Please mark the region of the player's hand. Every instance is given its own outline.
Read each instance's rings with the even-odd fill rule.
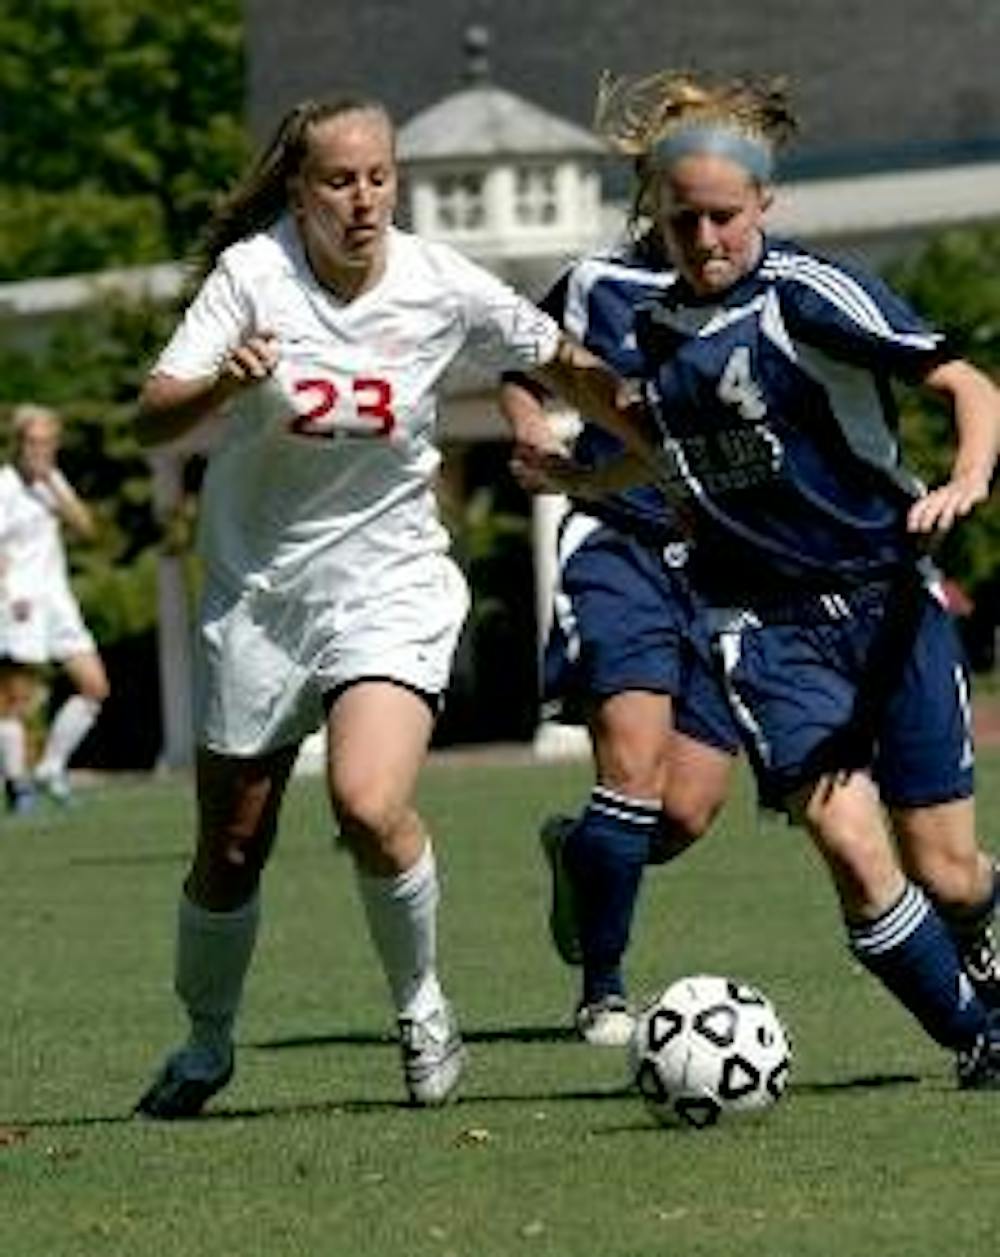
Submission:
[[[584,471],[564,450],[545,450],[534,446],[517,444],[514,449],[510,464],[511,471],[518,484],[526,491],[533,494],[572,494],[576,496],[585,496],[586,487]]]
[[[240,387],[260,382],[273,374],[280,356],[277,336],[268,331],[261,331],[231,350],[223,361],[219,373],[219,383]]]
[[[28,599],[20,598],[12,601],[10,606],[13,619],[18,622],[25,622],[31,617],[31,603]]]
[[[970,514],[973,509],[988,497],[990,486],[977,477],[959,476],[930,491],[913,504],[908,513],[907,520],[908,532],[919,534],[945,533],[961,518]]]

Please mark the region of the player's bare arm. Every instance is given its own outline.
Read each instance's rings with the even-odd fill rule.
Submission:
[[[639,458],[655,466],[659,452],[659,444],[650,419],[636,400],[634,387],[615,373],[601,360],[569,337],[563,336],[554,360],[534,371],[538,378],[577,410],[615,435]]]
[[[1000,449],[1000,392],[986,375],[965,360],[956,359],[935,367],[923,381],[927,387],[949,399],[953,407],[957,438],[956,454],[949,479],[916,502],[908,514],[909,531],[920,533],[945,532],[987,498]]]
[[[520,373],[511,372],[504,377],[499,396],[499,408],[510,429],[513,441],[510,469],[515,479],[529,493],[561,492],[556,488],[550,488],[541,473],[536,476],[533,471],[549,456],[564,460],[569,459],[569,450],[555,429],[545,404],[549,394],[540,383]]]
[[[91,510],[80,497],[66,478],[57,467],[53,467],[44,481],[51,492],[53,501],[61,519],[72,531],[85,540],[91,540],[96,533],[95,521]]]
[[[500,410],[511,432],[515,447],[515,456],[520,447],[542,451],[565,452],[565,445],[556,431],[546,405],[549,394],[540,383],[521,373],[510,372],[504,377],[499,396]]]
[[[515,451],[510,467],[518,482],[526,491],[534,493],[562,493],[579,499],[596,500],[637,486],[655,482],[655,476],[648,462],[634,454],[626,453],[616,459],[595,467],[582,465],[564,453],[539,450],[523,447]]]
[[[241,390],[258,384],[273,373],[279,358],[277,338],[271,332],[260,332],[233,348],[226,356],[216,374],[186,381],[163,373],[154,372],[147,380],[141,394],[136,430],[139,441],[147,446],[165,443],[183,436],[208,415],[222,406]]]

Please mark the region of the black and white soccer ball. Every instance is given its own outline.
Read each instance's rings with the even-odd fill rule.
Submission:
[[[631,1047],[631,1065],[635,1082],[650,1113],[663,1125],[709,1127],[730,1114],[758,1112],[777,1102],[785,1090],[790,1073],[791,1049],[789,1036],[770,1001],[755,987],[728,977],[700,975],[678,979],[644,1007],[638,1019]]]

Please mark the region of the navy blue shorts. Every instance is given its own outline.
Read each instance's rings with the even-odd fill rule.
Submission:
[[[713,656],[704,609],[694,596],[683,573],[646,545],[602,525],[587,531],[592,522],[580,515],[569,515],[560,534],[560,581],[555,594],[553,623],[547,641],[544,660],[543,696],[549,707],[558,699],[560,718],[579,721],[588,704],[630,690],[666,694],[673,698],[675,728],[693,739],[730,753],[738,752],[740,739]]]
[[[810,599],[812,613],[801,622],[762,622],[761,614],[719,612],[716,639],[732,702],[757,779],[762,803],[778,807],[796,790],[818,779],[822,772],[858,768],[870,771],[886,804],[907,807],[927,806],[972,796],[974,759],[967,664],[952,618],[929,590],[919,596],[897,660],[874,655],[886,638],[882,627],[887,598],[884,589],[875,596],[831,595]],[[888,667],[890,680],[876,711],[864,723],[872,736],[860,743],[849,736],[866,689],[878,691],[877,671]],[[853,759],[860,749],[863,763]]]

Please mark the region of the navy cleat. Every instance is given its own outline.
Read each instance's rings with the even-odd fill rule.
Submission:
[[[549,930],[553,946],[564,963],[571,966],[579,966],[583,962],[579,934],[575,892],[564,859],[564,848],[567,837],[576,823],[576,818],[560,815],[553,815],[544,821],[539,832],[540,842],[550,870],[551,880],[551,894],[549,916]]]
[[[135,1115],[161,1120],[172,1120],[196,1117],[211,1097],[227,1085],[233,1076],[234,1064],[232,1052],[223,1063],[216,1052],[199,1045],[187,1045],[170,1055],[158,1075],[136,1104],[133,1111]]]
[[[1000,1008],[1000,956],[998,952],[994,923],[992,919],[981,924],[976,930],[955,936],[955,941],[961,963],[979,998],[991,1009]]]
[[[957,1079],[959,1088],[966,1090],[1000,1090],[1000,1013],[991,1012],[986,1029],[980,1033],[970,1047],[957,1053]]]
[[[33,784],[28,781],[8,779],[5,784],[5,791],[8,811],[11,816],[25,816],[34,812],[37,804],[37,795]]]

